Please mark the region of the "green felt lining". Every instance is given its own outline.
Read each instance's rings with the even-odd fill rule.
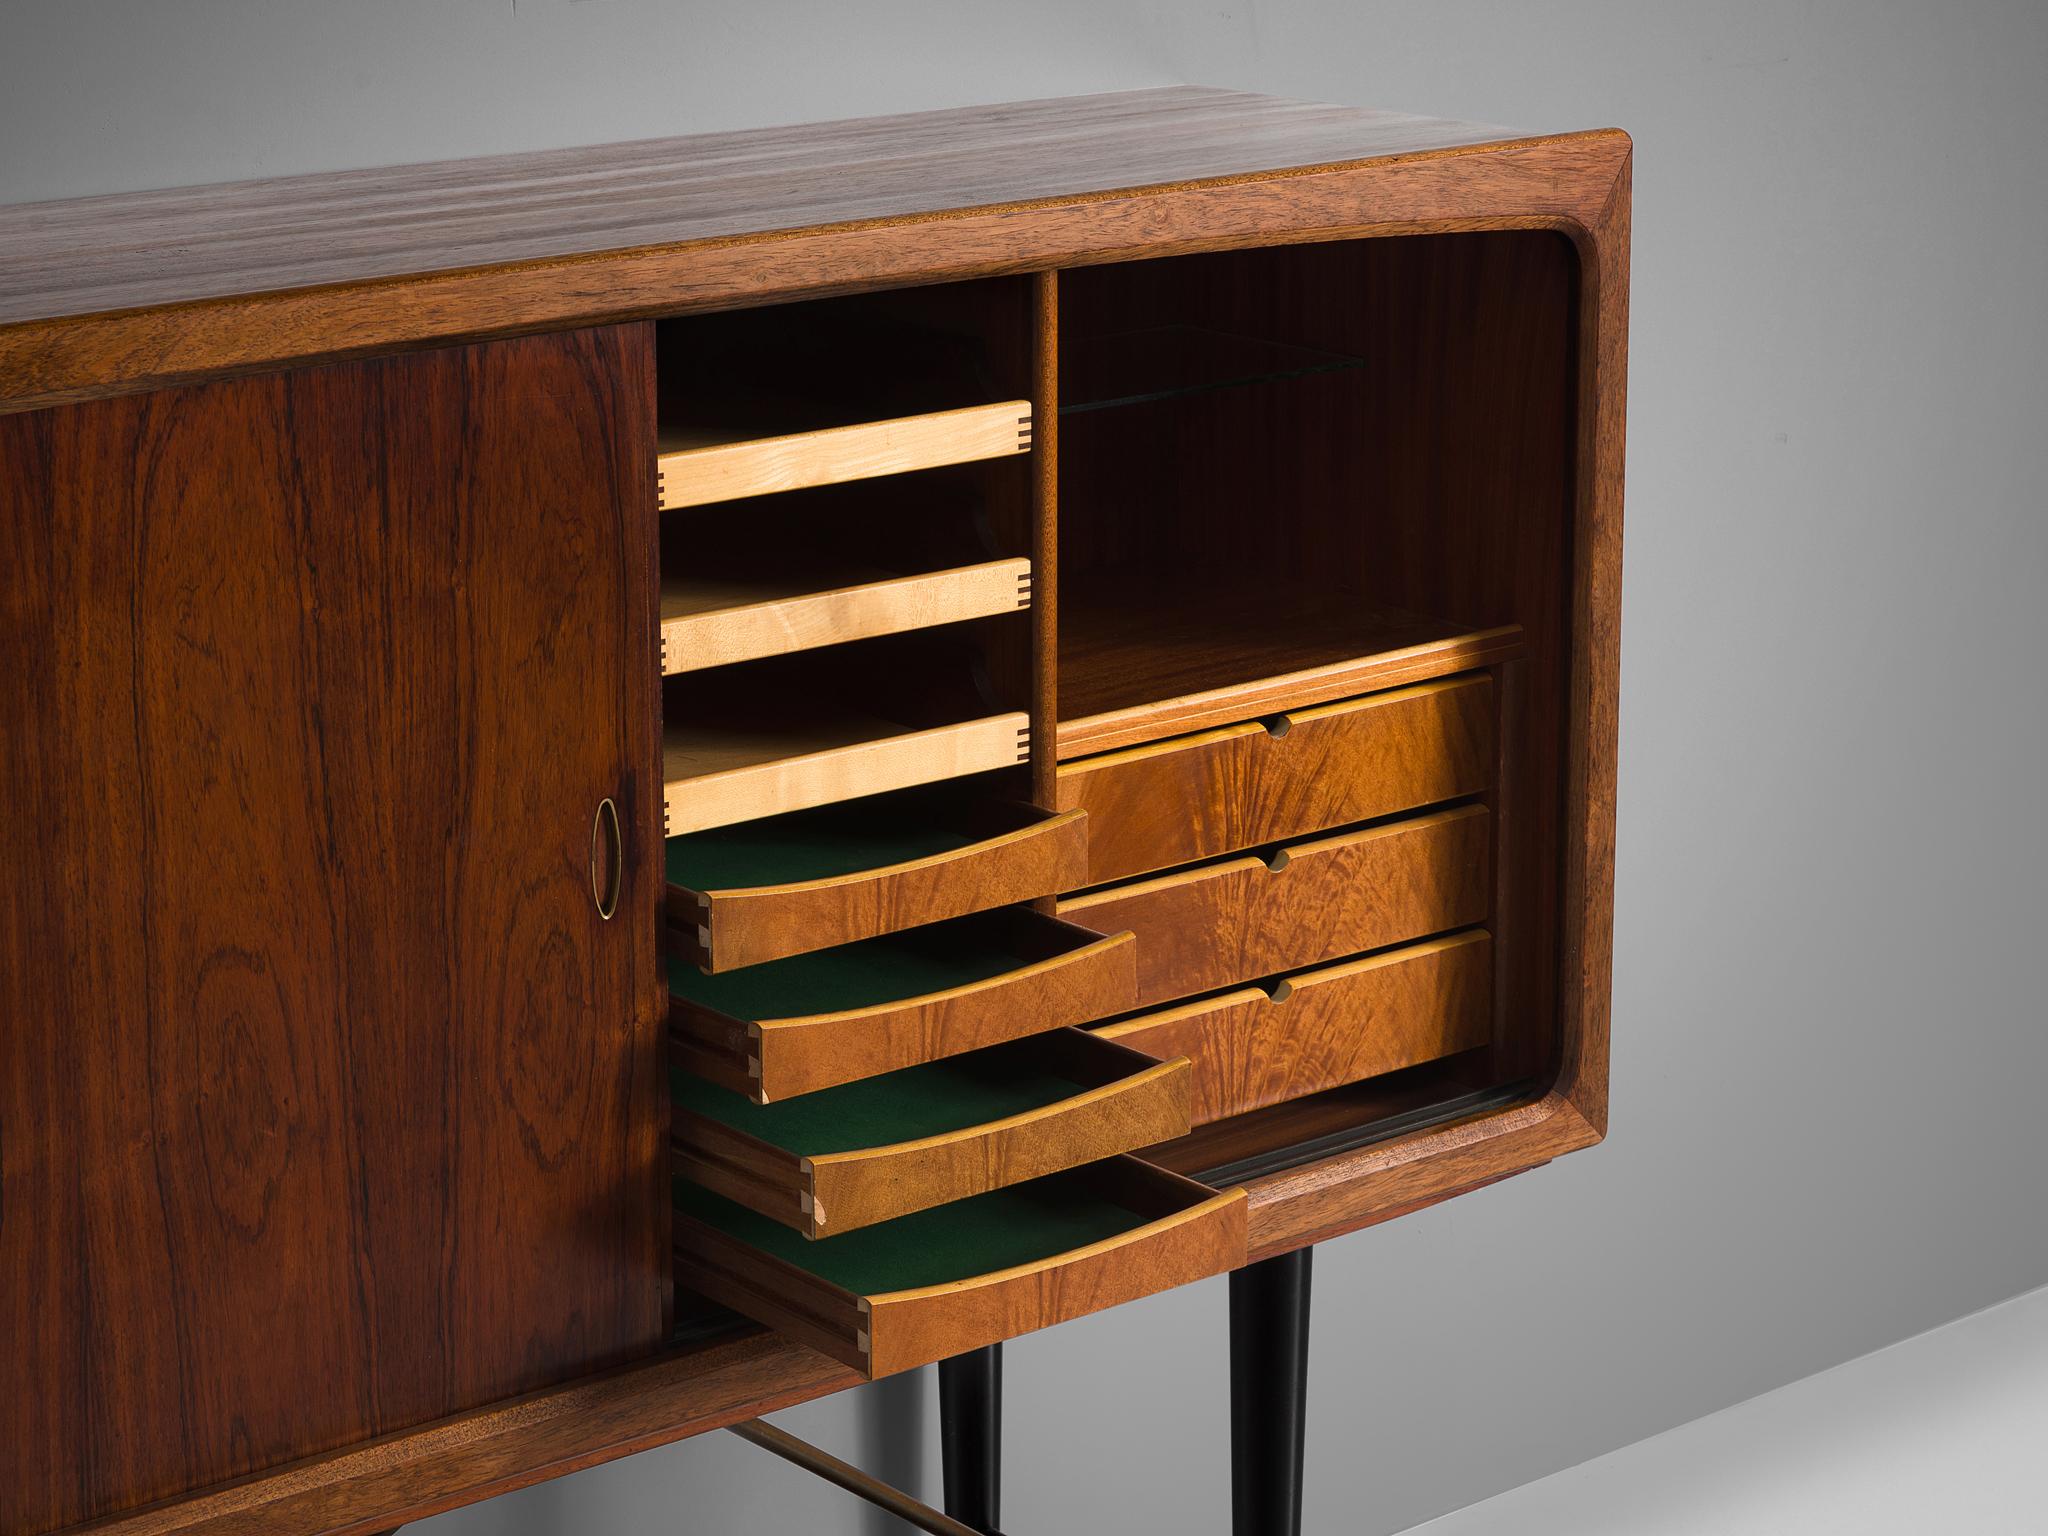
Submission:
[[[935,810],[930,794],[911,791],[755,820],[667,839],[665,852],[667,882],[699,892],[804,883],[889,867],[962,848],[987,836],[958,829]]]
[[[779,1223],[678,1178],[672,1189],[679,1210],[851,1293],[869,1295],[947,1283],[1040,1260],[1131,1231],[1147,1219],[1101,1195],[1085,1170],[1075,1170],[951,1203],[831,1237],[809,1240]]]
[[[1089,1091],[1080,1083],[1045,1069],[1037,1042],[1025,1041],[915,1066],[763,1106],[679,1069],[670,1072],[674,1104],[797,1155],[812,1156],[886,1146],[951,1132],[1020,1114]]]
[[[1013,971],[1028,963],[1003,939],[1003,926],[967,918],[794,956],[715,975],[705,975],[680,957],[669,960],[670,992],[742,1021],[781,1019],[871,1007],[959,987]]]

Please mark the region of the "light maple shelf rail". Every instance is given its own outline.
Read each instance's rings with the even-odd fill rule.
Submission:
[[[662,669],[668,675],[1013,612],[1030,606],[1031,561],[1015,558],[920,573],[848,572],[836,584],[813,573],[776,578],[730,579],[694,574],[665,577],[659,599]]]
[[[671,511],[737,499],[841,483],[1029,452],[1032,445],[1032,407],[1027,400],[1006,400],[989,404],[772,436],[751,437],[696,431],[682,425],[663,429],[656,466],[659,508]]]
[[[922,729],[905,729],[881,718],[849,710],[832,712],[813,704],[787,720],[764,718],[729,725],[695,721],[667,726],[663,739],[665,830],[671,836],[1017,765],[1029,759],[1029,716],[1017,711]]]

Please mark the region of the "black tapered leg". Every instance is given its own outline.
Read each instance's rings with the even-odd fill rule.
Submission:
[[[1305,1248],[1244,1267],[1230,1276],[1233,1536],[1299,1536],[1301,1529],[1312,1248]]]
[[[996,1344],[942,1361],[939,1366],[940,1416],[945,1514],[986,1533],[998,1531],[1001,1459],[1001,1344]]]

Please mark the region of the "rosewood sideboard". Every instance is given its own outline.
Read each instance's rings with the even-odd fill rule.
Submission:
[[[1205,89],[1169,89],[0,208],[0,1532],[368,1533],[922,1364],[947,1361],[949,1519],[993,1530],[997,1345],[1038,1327],[1232,1271],[1241,1532],[1297,1522],[1309,1248],[1589,1146],[1605,1132],[1631,145],[1617,130],[1544,135]]]

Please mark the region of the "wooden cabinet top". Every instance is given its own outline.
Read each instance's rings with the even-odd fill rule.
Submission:
[[[762,237],[911,228],[971,209],[998,216],[921,248],[923,280],[1116,257],[1134,241],[1101,239],[1114,204],[1148,192],[1269,180],[1273,175],[1473,152],[1593,153],[1608,185],[1628,143],[1618,131],[1535,139],[1494,127],[1196,87],[1167,88],[0,207],[0,412],[258,368],[539,329],[576,326],[902,278],[869,242],[857,251]],[[744,286],[703,260],[710,250],[748,246]],[[1057,210],[1102,215],[1053,232],[1031,214]]]

